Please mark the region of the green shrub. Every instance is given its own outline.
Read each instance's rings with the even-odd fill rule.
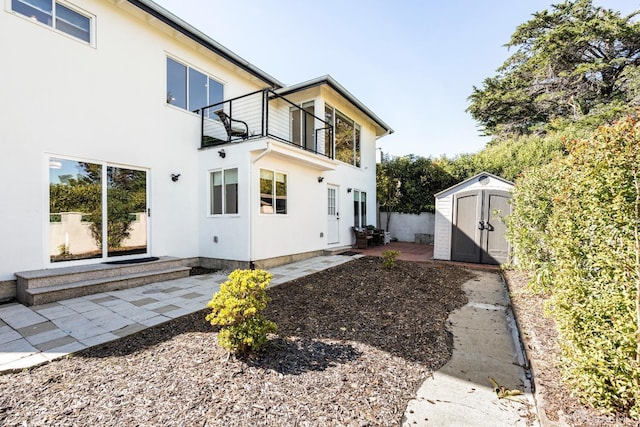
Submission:
[[[267,335],[276,331],[277,327],[275,323],[266,319],[260,312],[264,310],[271,299],[266,293],[266,289],[273,275],[264,270],[235,270],[229,276],[228,280],[222,284],[220,289],[206,305],[213,310],[205,317],[211,324],[222,326],[218,336],[219,344],[232,352],[243,353],[259,350],[267,341]]]
[[[512,244],[514,257],[519,268],[532,273],[530,286],[536,291],[546,291],[551,284],[553,276],[553,256],[550,238],[549,219],[553,211],[554,201],[558,194],[559,186],[562,181],[560,169],[556,161],[545,165],[529,169],[517,180],[511,201],[514,213],[505,218],[508,236]]]
[[[392,269],[397,267],[396,260],[396,258],[400,255],[400,251],[394,250],[386,250],[382,252],[383,262],[383,267],[386,269]]]
[[[566,381],[585,403],[609,412],[624,412],[636,419],[640,417],[640,124],[635,119],[627,118],[612,125],[599,128],[590,139],[574,141],[568,144],[569,155],[556,161],[539,176],[525,175],[514,190],[514,212],[510,221],[510,233],[523,266],[545,279],[540,281],[550,295],[548,305],[559,331],[563,374]]]

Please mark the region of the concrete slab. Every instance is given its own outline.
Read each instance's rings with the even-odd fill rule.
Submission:
[[[500,273],[487,271],[474,271],[476,277],[463,285],[470,302],[450,315],[448,327],[454,338],[452,357],[448,363],[423,383],[415,398],[409,402],[402,421],[402,427],[431,425],[438,426],[444,425],[467,426],[489,425],[502,426],[538,426],[530,384],[523,363],[524,359],[519,342],[514,341],[513,323],[510,318],[508,294]],[[520,390],[523,394],[509,399],[499,398],[489,378],[509,390]]]

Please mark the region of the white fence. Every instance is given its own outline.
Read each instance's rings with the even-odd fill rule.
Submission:
[[[435,219],[435,214],[431,213],[409,214],[405,214],[394,212],[390,213],[389,229],[386,230],[387,220],[387,213],[382,211],[379,215],[380,220],[379,227],[391,233],[391,238],[402,242],[429,243],[433,242]]]

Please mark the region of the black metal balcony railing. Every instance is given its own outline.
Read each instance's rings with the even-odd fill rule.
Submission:
[[[201,146],[206,147],[264,137],[270,137],[307,151],[333,159],[333,126],[329,123],[274,92],[270,89],[266,89],[247,94],[202,108],[198,111],[201,116]],[[223,121],[225,114],[228,119],[227,124]]]

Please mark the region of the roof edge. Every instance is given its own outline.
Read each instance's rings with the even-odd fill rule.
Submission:
[[[325,84],[333,89],[359,109],[385,131],[385,134],[390,134],[395,131],[371,110],[340,84],[335,79],[329,75],[325,75],[303,82],[282,88],[276,91],[277,93],[282,96]]]
[[[434,194],[434,197],[437,197],[442,194],[448,192],[456,187],[463,185],[473,180],[482,176],[488,176],[507,184],[514,186],[515,184],[508,180],[488,172],[483,171],[458,183],[451,186],[439,192]]]
[[[202,32],[167,10],[150,0],[126,0],[131,4],[163,22],[179,32],[249,73],[254,76],[275,88],[280,88],[285,86],[284,84],[262,70],[247,61]]]

